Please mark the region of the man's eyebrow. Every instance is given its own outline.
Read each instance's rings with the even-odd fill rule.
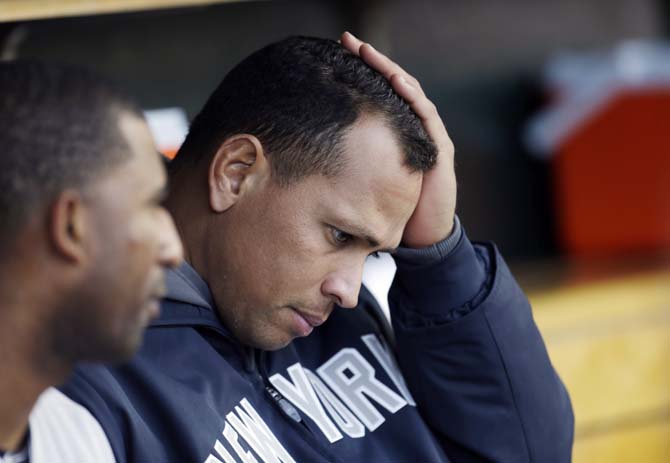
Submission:
[[[341,227],[342,231],[366,241],[371,248],[378,248],[380,245],[380,239],[376,238],[372,233],[365,228],[352,223],[346,220],[341,220]],[[378,252],[382,252],[393,253],[397,250],[397,246],[392,248],[386,248],[378,249]]]

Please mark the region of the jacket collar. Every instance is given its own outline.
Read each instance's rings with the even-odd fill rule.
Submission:
[[[160,317],[152,322],[150,326],[208,326],[216,329],[226,335],[230,335],[229,331],[222,324],[218,316],[211,292],[207,284],[187,262],[183,262],[178,268],[167,270],[165,275],[167,294],[162,302]]]

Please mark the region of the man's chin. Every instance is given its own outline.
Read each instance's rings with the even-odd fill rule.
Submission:
[[[238,336],[239,341],[244,345],[265,351],[274,351],[282,349],[288,346],[296,337],[284,332],[277,331],[276,333],[253,334],[250,336]]]
[[[117,365],[125,363],[132,358],[141,346],[142,340],[142,336],[134,336],[121,339],[109,339],[103,340],[98,338],[93,342],[88,342],[84,350],[84,344],[78,349],[78,353],[69,356],[73,362],[98,363]]]
[[[107,349],[104,349],[107,358],[103,361],[107,363],[116,364],[124,363],[131,359],[137,352],[141,348],[147,326],[150,321],[147,316],[149,312],[143,311],[141,320],[135,320],[133,324],[126,325],[126,329],[121,333],[117,332],[116,336],[112,337],[107,340]]]
[[[101,361],[107,363],[115,365],[126,363],[133,357],[140,348],[142,343],[143,337],[142,335],[138,336],[133,336],[132,338],[124,339],[123,342],[119,342],[114,346],[108,350],[107,359]]]

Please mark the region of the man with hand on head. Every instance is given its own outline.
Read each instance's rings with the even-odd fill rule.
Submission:
[[[0,462],[98,463],[113,461],[113,455],[104,434],[89,412],[51,387],[64,382],[77,362],[119,362],[130,358],[139,347],[146,324],[159,313],[159,301],[165,290],[163,270],[180,264],[183,250],[172,219],[160,203],[166,192],[166,174],[142,114],[132,102],[97,77],[78,69],[25,61],[0,62],[0,257],[0,350],[3,354],[3,373],[0,377]]]
[[[185,243],[185,264],[168,274],[168,292],[160,319],[152,324],[138,357],[122,368],[82,367],[62,390],[91,411],[103,427],[119,462],[444,462],[448,461],[563,462],[570,459],[574,423],[569,398],[550,361],[526,300],[493,244],[471,245],[454,213],[456,201],[453,147],[436,110],[415,79],[370,46],[345,33],[340,42],[296,36],[270,45],[247,57],[227,75],[195,119],[184,144],[170,167],[171,193],[167,203]],[[399,267],[389,297],[393,330],[368,291],[360,283],[365,258],[379,251],[391,251]]]

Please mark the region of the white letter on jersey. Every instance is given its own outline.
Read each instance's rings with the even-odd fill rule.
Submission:
[[[302,366],[298,363],[289,367],[287,371],[294,384],[292,384],[278,373],[269,378],[270,381],[280,393],[313,420],[324,434],[330,443],[334,443],[343,437],[333,422],[329,419],[324,410],[303,370]]]
[[[253,456],[250,451],[246,451],[243,449],[238,441],[238,435],[226,420],[225,424],[224,429],[222,433],[240,459],[245,463],[258,463],[256,459]]]
[[[328,388],[317,375],[309,370],[304,369],[305,373],[312,384],[319,398],[340,429],[349,436],[353,438],[362,438],[365,434],[365,427],[343,403]]]
[[[399,390],[409,405],[416,406],[416,404],[408,389],[404,379],[394,358],[374,334],[368,334],[361,337],[363,341],[367,346],[377,360],[382,366],[388,375]]]
[[[352,348],[344,348],[329,360],[317,370],[319,374],[324,380],[340,397],[351,409],[366,426],[372,432],[386,420],[365,396],[370,397],[392,413],[396,412],[408,403],[405,400],[381,382],[375,378],[375,370],[357,350]]]
[[[225,463],[236,463],[232,456],[225,448],[221,442],[217,439],[215,443],[214,448],[219,455],[224,459]]]
[[[214,448],[219,455],[224,459],[225,463],[237,463],[229,452],[224,448],[222,443],[217,439],[214,445]],[[204,463],[224,463],[218,458],[210,454]]]
[[[294,460],[280,443],[245,397],[240,403],[244,409],[243,411],[239,406],[234,407],[237,414],[231,412],[226,415],[226,419],[262,459],[266,463],[295,463]],[[224,427],[224,436],[226,430]]]

